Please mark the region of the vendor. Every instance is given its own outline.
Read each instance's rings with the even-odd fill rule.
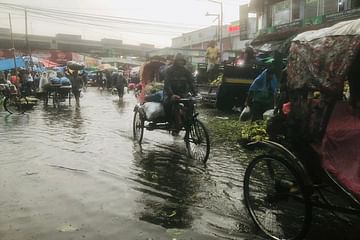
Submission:
[[[245,104],[250,107],[251,117],[251,121],[262,120],[263,118],[263,113],[267,110],[274,108],[274,95],[278,85],[278,81],[276,76],[275,71],[274,65],[272,65],[262,72],[253,82],[250,87],[247,99]]]

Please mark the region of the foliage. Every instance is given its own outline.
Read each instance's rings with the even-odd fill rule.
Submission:
[[[245,142],[258,141],[268,139],[268,135],[266,131],[267,122],[265,121],[258,121],[254,122],[245,124],[241,130],[241,134],[240,139]]]
[[[239,141],[245,143],[253,141],[258,141],[268,139],[268,136],[266,132],[266,121],[246,122],[239,122],[238,117],[226,119],[222,118],[217,118],[215,117],[208,121],[208,127],[212,135],[211,138],[213,143],[217,143],[232,142],[234,143]]]
[[[217,87],[221,85],[223,78],[223,74],[219,74],[219,76],[217,77],[218,78],[214,80],[209,84],[213,87]]]
[[[162,83],[156,82],[152,82],[148,84],[147,84],[145,88],[145,94],[148,95],[153,94],[159,91],[163,90],[164,84]]]

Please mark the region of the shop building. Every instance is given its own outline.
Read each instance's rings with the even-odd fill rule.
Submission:
[[[257,17],[257,35],[255,43],[261,41],[263,42],[280,38],[284,38],[303,31],[317,29],[324,27],[330,26],[340,21],[355,19],[360,17],[360,0],[250,0],[249,8],[251,12],[255,13]]]

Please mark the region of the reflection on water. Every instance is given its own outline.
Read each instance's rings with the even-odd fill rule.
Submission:
[[[140,213],[140,219],[142,220],[161,225],[167,228],[190,228],[193,220],[193,213],[188,209],[197,202],[194,196],[197,191],[198,181],[187,162],[186,155],[183,156],[178,153],[161,149],[161,146],[155,146],[156,149],[148,150],[142,155],[135,155],[134,164],[136,168],[135,174],[139,177],[133,180],[140,183],[145,187],[137,187],[137,190],[144,193],[139,201],[145,205],[144,210]]]

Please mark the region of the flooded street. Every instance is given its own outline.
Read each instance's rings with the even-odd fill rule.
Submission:
[[[137,103],[132,94],[127,94],[122,103],[107,92],[100,93],[95,87],[87,91],[81,99],[81,109],[77,110],[64,104],[59,110],[50,106],[45,109],[41,102],[34,110],[22,115],[8,115],[5,111],[0,114],[0,134],[1,148],[0,189],[1,193],[0,206],[0,239],[48,239],[50,235],[62,239],[86,237],[92,239],[112,239],[120,234],[128,234],[123,239],[189,239],[189,235],[198,240],[202,234],[217,237],[234,237],[247,238],[248,226],[240,221],[245,213],[241,203],[241,170],[236,159],[223,160],[229,151],[222,149],[213,154],[206,169],[200,162],[192,162],[185,153],[185,145],[182,139],[174,138],[166,132],[152,131],[145,131],[142,149],[132,141],[132,127],[133,107]],[[214,157],[220,161],[213,161]],[[240,224],[242,230],[238,231]]]
[[[255,236],[252,223],[242,202],[242,181],[245,169],[248,163],[247,154],[239,148],[216,146],[212,146],[209,160],[207,166],[188,158],[183,140],[161,131],[145,131],[142,148],[132,141],[132,126],[133,108],[137,101],[132,94],[126,94],[122,102],[108,92],[102,92],[90,87],[81,99],[81,109],[77,110],[64,104],[60,109],[55,109],[51,106],[44,108],[42,103],[23,115],[10,115],[5,112],[0,112],[0,138],[1,146],[0,169],[0,239],[174,239],[262,239]],[[354,225],[347,225],[340,221],[328,221],[330,214],[322,215],[314,212],[314,225],[308,239],[319,239],[327,234],[327,239],[358,239],[359,232]]]

